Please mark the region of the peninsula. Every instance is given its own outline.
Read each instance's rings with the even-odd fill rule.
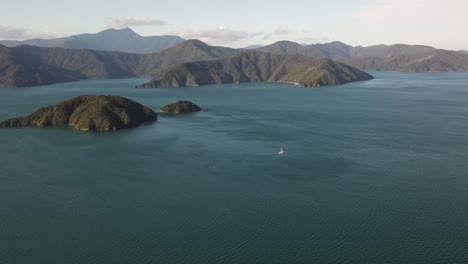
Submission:
[[[137,88],[168,87],[196,87],[201,85],[214,84],[234,83],[257,82],[277,82],[292,83],[302,87],[315,87],[344,84],[349,82],[369,80],[374,78],[360,69],[327,59],[314,59],[298,55],[292,56],[286,56],[254,51],[248,51],[234,56],[223,59],[188,63],[182,64],[169,70],[163,74],[147,83],[137,86]]]

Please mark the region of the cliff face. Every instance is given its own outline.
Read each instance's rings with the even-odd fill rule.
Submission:
[[[233,57],[217,60],[197,62],[183,64],[168,71],[148,83],[138,86],[138,88],[163,87],[192,87],[209,84],[235,83],[246,82],[283,82],[294,83],[306,87],[313,87],[344,84],[349,82],[367,80],[374,78],[366,73],[360,70],[347,65],[329,60],[317,60],[308,58],[301,56],[284,56],[252,51],[242,53]]]
[[[0,123],[0,127],[4,128],[15,127],[26,127],[33,126],[37,127],[60,126],[70,125],[77,129],[84,131],[106,131],[124,129],[138,126],[145,122],[157,121],[157,114],[147,107],[128,99],[116,96],[89,96],[80,96],[55,105],[43,108],[27,116],[10,119]]]

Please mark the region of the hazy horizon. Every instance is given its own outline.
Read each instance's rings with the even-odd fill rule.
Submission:
[[[47,0],[39,2],[19,1],[3,4],[4,13],[0,19],[0,40],[22,40],[36,38],[50,38],[63,37],[85,33],[95,33],[110,28],[130,28],[142,36],[165,35],[178,35],[185,39],[199,39],[211,45],[218,45],[239,48],[255,44],[266,45],[282,40],[288,40],[303,44],[324,43],[338,41],[354,46],[390,45],[400,43],[425,45],[443,49],[468,50],[468,37],[465,33],[468,23],[463,10],[468,10],[468,2],[459,0],[362,0],[346,1],[342,0],[318,1],[290,0],[287,5],[276,3],[265,3],[242,0],[235,2],[222,2],[211,0],[203,0],[196,2],[173,1],[169,3],[160,1],[136,0],[129,4],[117,4],[110,0],[94,1],[85,0],[78,3],[66,3],[56,0]],[[29,16],[20,16],[23,12]]]

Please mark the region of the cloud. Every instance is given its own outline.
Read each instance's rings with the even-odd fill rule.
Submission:
[[[255,37],[264,34],[262,33],[250,32],[234,30],[223,27],[217,27],[219,28],[199,29],[181,31],[176,34],[186,39],[198,39],[207,43],[215,45],[220,45],[224,44],[238,41]]]
[[[320,42],[320,39],[319,39],[315,37],[301,37],[303,38],[299,38],[298,41],[302,42],[311,43],[315,43]]]
[[[286,35],[290,33],[290,31],[286,29],[281,28],[277,28],[273,33],[275,35]]]
[[[30,29],[22,28],[18,28],[5,25],[0,25],[0,39],[7,40],[22,40],[38,38],[48,39],[51,38],[63,37],[63,35],[47,31],[37,31]]]
[[[268,33],[263,36],[263,40],[268,40],[272,38],[274,36],[287,35],[291,33],[291,31],[287,29],[281,28],[281,27],[276,29],[272,32]]]
[[[302,37],[295,39],[295,41],[304,45],[316,44],[321,43],[328,43],[337,39],[333,38],[335,37],[325,36],[313,37],[309,36],[306,36]]]
[[[130,27],[153,26],[161,26],[166,25],[166,22],[162,21],[163,20],[154,19],[147,17],[136,17],[132,18],[118,19],[113,18],[109,18],[107,24],[106,22],[106,27],[109,28],[118,28],[116,29]]]

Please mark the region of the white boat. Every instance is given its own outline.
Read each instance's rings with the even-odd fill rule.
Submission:
[[[279,153],[278,151],[278,155],[283,155],[284,153],[284,151],[282,147],[281,146]]]

